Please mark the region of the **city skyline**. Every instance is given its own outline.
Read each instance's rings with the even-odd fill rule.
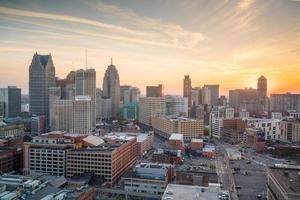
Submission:
[[[121,85],[133,85],[139,87],[144,95],[147,85],[155,85],[163,83],[165,94],[182,94],[182,78],[186,75],[190,75],[192,82],[192,87],[202,86],[206,84],[220,84],[220,93],[228,95],[229,90],[249,87],[256,88],[257,80],[263,74],[268,80],[268,93],[300,92],[299,82],[300,66],[300,29],[300,2],[295,0],[285,1],[277,0],[261,1],[249,0],[239,1],[225,0],[223,1],[189,1],[188,3],[179,1],[155,1],[150,3],[146,1],[116,1],[112,2],[78,1],[73,2],[61,1],[54,4],[50,1],[1,1],[0,5],[1,55],[1,69],[0,84],[1,88],[12,84],[22,88],[22,93],[28,94],[28,67],[34,53],[45,54],[51,53],[58,78],[63,78],[72,70],[85,68],[85,48],[88,53],[88,67],[94,68],[97,73],[97,87],[101,87],[104,74],[112,56],[119,72]]]

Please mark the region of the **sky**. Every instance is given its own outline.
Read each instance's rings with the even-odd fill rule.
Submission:
[[[153,85],[164,84],[165,94],[182,94],[183,82],[184,75],[190,75],[193,88],[207,84],[219,84],[221,94],[227,95],[230,89],[256,87],[259,76],[264,75],[268,80],[268,93],[280,93],[289,92],[300,93],[300,0],[150,0],[116,0],[112,1],[76,0],[28,0],[24,1],[12,0],[0,0],[0,87],[15,85],[22,88],[22,93],[28,93],[28,70],[34,53],[45,54],[51,53],[58,77],[63,78],[72,70],[85,68],[85,50],[87,50],[87,66],[97,70],[97,87],[102,87],[103,76],[111,58],[118,69],[121,85],[138,86],[144,94],[146,85]]]

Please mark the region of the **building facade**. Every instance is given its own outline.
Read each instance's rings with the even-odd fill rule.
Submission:
[[[191,80],[189,75],[185,75],[183,82],[183,97],[186,97],[188,100],[188,107],[191,107],[192,105],[192,85]]]
[[[147,86],[146,89],[146,97],[163,97],[164,95],[164,88],[162,84],[157,85],[159,86]]]
[[[0,102],[2,103],[3,115],[1,116],[7,117],[15,117],[20,116],[21,112],[21,89],[14,86],[9,86],[6,88],[0,88]],[[0,114],[1,115],[1,112]]]

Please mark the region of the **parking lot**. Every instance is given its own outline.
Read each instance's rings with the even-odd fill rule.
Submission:
[[[263,196],[260,199],[265,199],[266,195],[266,176],[264,167],[253,162],[244,159],[237,161],[230,161],[230,168],[235,169],[234,172],[234,177],[235,183],[238,193],[239,199],[242,200],[249,200],[258,199],[258,195],[259,195]]]

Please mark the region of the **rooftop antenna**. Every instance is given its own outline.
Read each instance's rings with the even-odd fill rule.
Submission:
[[[111,65],[113,65],[113,60],[111,56]]]
[[[87,49],[85,49],[85,64],[87,70]]]

